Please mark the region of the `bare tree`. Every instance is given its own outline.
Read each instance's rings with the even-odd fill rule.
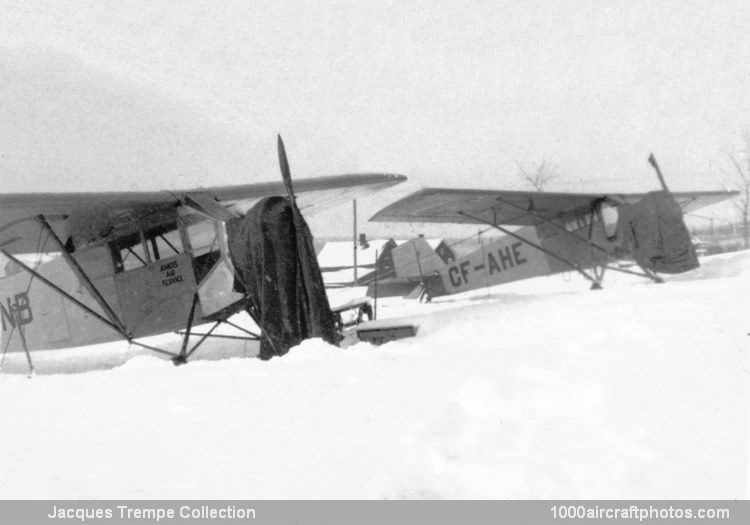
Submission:
[[[739,213],[741,222],[743,227],[743,236],[745,249],[750,247],[750,129],[745,128],[742,137],[742,147],[738,153],[727,153],[732,167],[728,170],[723,170],[726,176],[732,189],[737,190],[740,194],[735,198],[734,203]]]
[[[556,167],[552,164],[549,164],[545,159],[528,169],[516,161],[519,171],[519,176],[536,191],[543,192],[551,181],[559,178]]]

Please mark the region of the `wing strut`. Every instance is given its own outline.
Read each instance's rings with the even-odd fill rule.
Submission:
[[[20,268],[34,276],[42,282],[79,307],[102,322],[122,335],[129,340],[131,337],[118,326],[88,306],[80,301],[51,281],[31,268],[4,249],[0,247],[0,253],[19,266]]]
[[[63,257],[76,275],[99,305],[104,311],[112,324],[116,325],[120,333],[125,334],[130,338],[127,328],[93,284],[88,276],[75,259],[51,227],[49,223],[44,216],[40,214],[36,217],[37,221],[50,237],[60,250]]]
[[[509,230],[491,222],[478,217],[473,216],[462,211],[458,211],[458,214],[468,218],[482,223],[487,224],[508,235],[562,262],[582,275],[583,277],[592,282],[591,289],[601,289],[601,283],[592,277],[585,271],[581,268],[573,263],[553,252],[521,236],[520,236]]]
[[[526,210],[536,218],[546,224],[548,224],[569,235],[579,240],[588,244],[602,253],[609,258],[612,262],[616,262],[615,256],[596,243],[572,231],[568,230],[559,224],[539,214],[534,210]],[[663,282],[658,276],[650,275],[647,273],[640,273],[605,265],[602,268],[652,279],[656,282]],[[498,202],[523,210],[521,206],[498,197]],[[601,282],[603,275],[603,270],[601,276],[596,276],[598,282]],[[593,219],[591,224],[590,233],[593,227]]]

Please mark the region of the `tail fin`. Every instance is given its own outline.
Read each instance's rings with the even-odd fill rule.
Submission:
[[[401,278],[419,278],[423,279],[427,276],[446,267],[445,262],[423,237],[419,237],[403,243],[392,250],[393,261],[396,277]]]

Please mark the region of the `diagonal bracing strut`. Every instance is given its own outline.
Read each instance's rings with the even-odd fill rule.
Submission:
[[[543,216],[534,210],[526,210],[539,220],[554,227],[563,232],[579,240],[588,244],[595,249],[601,252],[613,262],[617,262],[615,256],[598,244],[572,231],[568,230],[561,225]],[[604,265],[603,268],[647,278],[660,282],[659,276],[653,276],[646,273],[640,273]],[[514,203],[510,202],[498,197],[497,201],[504,204],[523,210],[524,208]],[[592,225],[593,228],[593,220]]]
[[[31,268],[4,249],[0,247],[0,252],[10,260],[17,264],[20,268],[34,276],[39,280],[82,309],[122,335],[126,339],[130,340],[130,335],[119,326],[103,316],[76,298],[42,275],[35,270]]]
[[[118,331],[124,334],[128,333],[127,328],[91,281],[87,274],[68,250],[54,231],[44,216],[40,214],[37,217],[37,221],[50,237],[60,250],[63,257],[76,275],[106,314],[112,324],[118,326]]]
[[[507,229],[478,217],[473,216],[462,211],[458,211],[458,214],[482,223],[487,224],[512,237],[562,262],[579,273],[585,278],[593,283],[592,286],[600,286],[600,283],[593,277],[577,265],[547,249]]]

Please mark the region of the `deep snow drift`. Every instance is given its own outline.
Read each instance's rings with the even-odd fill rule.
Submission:
[[[0,404],[2,411],[0,490],[4,498],[734,498],[747,497],[748,402],[746,395],[750,322],[750,251],[704,259],[702,268],[659,285],[621,274],[608,274],[604,290],[593,292],[576,276],[545,277],[443,299],[428,305],[392,299],[378,305],[382,317],[408,316],[421,327],[417,337],[376,347],[362,343],[341,350],[312,339],[271,362],[248,359],[197,361],[181,368],[154,357],[101,347],[37,356],[40,371],[67,368],[72,359],[127,361],[117,368],[61,375],[0,374]],[[245,345],[220,342],[205,353],[253,354]],[[16,354],[5,369],[23,369]]]

